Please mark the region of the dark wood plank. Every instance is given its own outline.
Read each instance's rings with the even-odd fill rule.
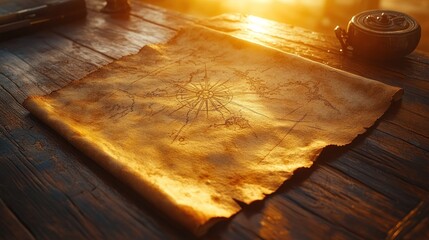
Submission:
[[[30,83],[34,83],[45,93],[67,85],[70,81],[78,79],[106,64],[112,61],[106,57],[78,44],[50,32],[39,32],[27,37],[23,37],[17,38],[12,41],[3,42],[2,46],[4,50],[0,56],[7,64],[0,66],[0,71],[16,84],[23,84],[22,78],[34,79],[27,82],[28,87],[24,87],[25,91],[30,91],[34,88]]]
[[[206,237],[208,239],[316,239],[322,237],[328,239],[360,239],[360,237],[340,226],[333,225],[325,219],[314,215],[312,212],[307,210],[295,202],[278,195],[273,195],[266,201],[254,204],[245,209],[226,223],[215,227]]]
[[[131,5],[131,10],[130,15],[141,19],[145,21],[170,29],[175,30],[179,30],[180,28],[193,23],[197,21],[198,19],[189,15],[184,14],[164,9],[150,4],[144,3],[140,1],[133,1],[129,4]],[[87,2],[87,8],[91,11],[95,12],[99,12],[101,8],[105,5],[105,1],[101,0],[96,0]]]
[[[424,117],[429,118],[429,108],[427,108],[428,103],[426,98],[422,98],[412,93],[407,93],[405,98],[402,99],[402,103],[404,104],[404,108],[415,113]]]
[[[402,127],[406,131],[410,131],[414,133],[419,134],[425,137],[425,138],[429,138],[429,128],[427,127],[429,122],[429,118],[413,111],[409,111],[406,104],[401,104],[400,108],[395,109],[395,111],[390,111],[383,117],[383,121],[390,122]],[[404,97],[404,101],[411,101],[406,94]],[[422,107],[428,107],[429,104],[422,104]]]
[[[420,220],[420,221],[412,230],[408,232],[404,235],[403,239],[410,240],[425,240],[429,239],[429,214],[427,214],[424,219]]]
[[[3,77],[9,79],[15,84],[17,88],[23,89],[23,90],[32,94],[43,94],[49,93],[52,89],[56,89],[61,87],[61,83],[52,82],[47,77],[33,69],[29,62],[21,59],[15,55],[7,51],[0,50],[0,60],[2,63],[0,66],[0,72]]]
[[[410,211],[401,221],[397,223],[395,227],[390,230],[386,239],[429,239],[429,198],[427,198],[417,204],[415,208]]]
[[[382,170],[376,165],[361,156],[360,154],[353,151],[341,151],[341,153],[335,152],[340,155],[338,157],[334,155],[333,160],[328,160],[326,164],[338,171],[359,182],[390,199],[395,204],[395,208],[401,208],[405,212],[418,204],[421,199],[423,199],[427,192],[420,188],[399,177]]]
[[[91,11],[88,14],[86,21],[76,22],[72,23],[53,29],[54,32],[76,43],[103,54],[108,57],[113,59],[117,59],[123,56],[136,53],[146,44],[159,43],[165,42],[175,34],[174,31],[142,20],[138,18],[131,16],[127,18],[117,18]]]
[[[90,13],[86,21],[72,23],[61,27],[0,43],[0,67],[0,181],[0,196],[3,203],[1,210],[16,224],[3,224],[8,231],[28,226],[28,232],[38,238],[76,237],[81,238],[190,238],[181,229],[177,229],[156,210],[124,185],[118,182],[41,123],[32,119],[20,104],[30,94],[44,94],[59,88],[71,81],[79,78],[119,57],[136,52],[145,44],[163,42],[173,35],[177,29],[197,19],[138,2],[132,2],[131,18],[120,18],[98,13],[101,1],[89,1]],[[240,16],[229,15],[224,21],[212,20],[211,27],[247,38],[339,68],[391,84],[404,87],[406,91],[403,100],[384,116],[377,126],[342,151],[333,150],[336,154],[326,153],[312,169],[300,171],[278,191],[262,203],[252,204],[230,220],[215,227],[206,237],[212,239],[260,238],[275,239],[318,239],[322,236],[338,239],[377,239],[387,237],[390,232],[412,239],[424,238],[427,234],[427,216],[412,214],[428,196],[428,102],[427,67],[429,60],[417,53],[411,55],[400,65],[372,65],[356,59],[350,60],[339,55],[337,43],[333,37],[315,33],[288,25],[271,23],[265,30],[274,29],[275,35],[265,33],[248,25],[240,25]],[[407,215],[416,221],[412,224],[406,224]],[[244,30],[238,26],[247,26]]]
[[[414,131],[409,129],[405,129],[404,127],[393,122],[391,122],[384,120],[385,121],[380,121],[380,122],[377,126],[377,130],[381,131],[394,137],[397,138],[425,151],[429,151],[428,138],[425,136],[419,131]]]
[[[361,158],[366,160],[371,163],[377,165],[379,169],[386,172],[394,175],[423,189],[429,191],[429,167],[427,163],[429,157],[429,153],[421,149],[415,147],[401,140],[379,131],[373,131],[371,136],[364,139],[351,150],[361,155]]]
[[[33,235],[31,233],[20,221],[10,208],[5,204],[1,198],[0,199],[0,238],[3,239],[35,239]]]
[[[22,0],[6,1],[2,0],[4,1],[0,1],[0,14],[6,14],[11,12],[15,12],[20,10],[28,8],[32,8],[41,4],[43,4],[43,0]]]
[[[308,180],[302,182],[299,188],[294,188],[282,196],[293,200],[302,207],[307,209],[317,215],[324,218],[336,226],[341,226],[346,229],[365,239],[373,238],[378,239],[384,238],[386,233],[400,218],[408,212],[395,208],[394,207],[393,201],[373,190],[363,186],[353,179],[333,169],[321,166],[310,175]]]

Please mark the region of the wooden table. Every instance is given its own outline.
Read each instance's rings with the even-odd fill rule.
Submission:
[[[55,239],[97,238],[102,239],[191,239],[191,235],[171,221],[128,187],[117,180],[69,144],[51,129],[31,116],[21,105],[28,95],[50,93],[122,56],[135,53],[146,44],[164,42],[174,35],[179,28],[200,20],[134,1],[129,18],[114,17],[97,12],[104,3],[94,0],[88,2],[88,15],[86,21],[75,22],[0,42],[0,239],[22,238]],[[404,88],[405,92],[402,101],[395,103],[381,119],[363,135],[347,147],[326,149],[311,169],[300,170],[275,193],[262,202],[252,204],[226,222],[216,225],[205,237],[211,239],[381,239],[429,239],[429,58],[416,52],[397,63],[372,63],[342,56],[339,52],[339,44],[335,38],[288,25],[240,15],[225,15],[200,22],[210,27],[261,43],[350,72]]]

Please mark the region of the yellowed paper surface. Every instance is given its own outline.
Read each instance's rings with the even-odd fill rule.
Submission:
[[[229,217],[241,209],[234,199],[247,203],[262,199],[274,191],[299,168],[310,167],[323,148],[329,145],[344,145],[373,124],[388,108],[392,99],[400,89],[361,77],[338,71],[316,63],[272,49],[240,40],[224,34],[200,27],[190,27],[182,31],[166,45],[145,46],[138,54],[125,57],[48,96],[30,97],[24,104],[32,113],[55,129],[79,149],[120,179],[128,184],[172,218],[198,235],[203,233],[217,220]]]

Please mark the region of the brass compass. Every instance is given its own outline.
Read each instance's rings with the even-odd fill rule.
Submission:
[[[411,17],[403,13],[389,10],[372,10],[362,12],[352,17],[348,24],[347,31],[338,26],[334,29],[342,48],[342,51],[367,58],[379,60],[393,60],[407,55],[413,51],[417,46],[421,35],[421,28],[417,21]]]

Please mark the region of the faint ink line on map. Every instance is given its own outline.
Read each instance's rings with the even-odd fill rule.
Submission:
[[[267,158],[274,150],[276,148],[281,144],[292,131],[298,124],[302,122],[307,115],[307,113],[305,113],[300,119],[293,124],[280,140],[274,147],[270,149],[270,151],[257,163],[259,164]]]

